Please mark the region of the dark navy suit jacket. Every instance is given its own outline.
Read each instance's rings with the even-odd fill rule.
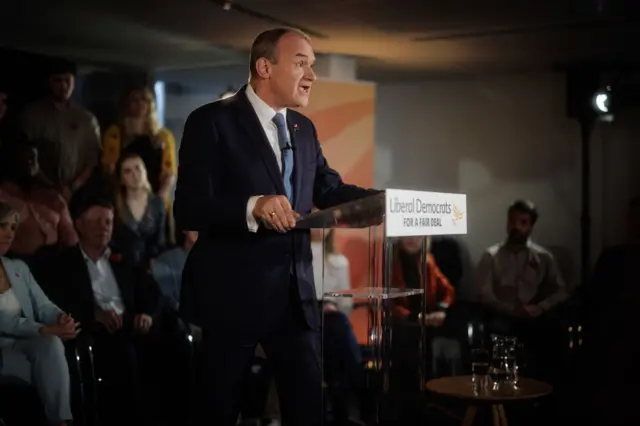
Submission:
[[[241,337],[258,336],[263,333],[281,309],[283,304],[293,299],[293,308],[301,312],[308,327],[317,329],[319,322],[313,278],[309,231],[295,230],[281,234],[261,226],[257,233],[249,232],[246,221],[247,202],[251,196],[285,194],[282,177],[276,158],[255,112],[248,100],[243,87],[235,96],[203,106],[191,113],[186,122],[179,153],[179,166],[174,211],[178,229],[199,231],[199,239],[190,253],[184,269],[180,309],[185,320],[204,327],[214,327],[222,333],[229,333]],[[377,192],[345,184],[337,172],[331,169],[323,155],[314,125],[307,117],[293,110],[287,110],[287,120],[294,152],[294,210],[303,215],[309,213],[313,204],[322,209],[364,197]],[[296,298],[286,298],[292,284],[297,291]]]

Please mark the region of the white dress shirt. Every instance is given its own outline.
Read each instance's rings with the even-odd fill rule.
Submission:
[[[81,251],[85,260],[90,278],[95,300],[100,309],[107,311],[113,311],[119,315],[123,315],[125,308],[117,282],[109,261],[110,252],[109,248],[96,262],[89,258],[81,247]]]
[[[246,89],[246,95],[255,112],[260,123],[264,131],[266,137],[274,153],[279,169],[282,170],[282,162],[280,146],[278,138],[278,133],[276,125],[272,121],[277,113],[281,113],[286,118],[287,109],[283,109],[279,111],[274,110],[257,95],[249,83]],[[253,232],[257,232],[259,225],[252,213],[255,206],[256,202],[262,195],[257,195],[249,198],[246,211],[246,220],[249,231]],[[287,137],[290,138],[289,130],[287,128]]]
[[[337,253],[333,253],[325,255],[322,242],[313,241],[311,244],[313,259],[313,269],[317,300],[325,300],[335,303],[340,311],[348,316],[352,308],[353,302],[352,298],[330,298],[324,297],[324,293],[348,290],[351,288],[350,279],[349,261],[344,255]]]
[[[568,295],[564,281],[552,253],[529,240],[526,246],[519,250],[514,250],[505,242],[501,242],[487,249],[480,262],[476,275],[478,294],[480,301],[508,314],[514,313],[518,306],[536,304],[544,310],[548,310],[566,299]]]

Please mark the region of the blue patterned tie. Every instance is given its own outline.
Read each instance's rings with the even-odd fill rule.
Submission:
[[[287,133],[287,127],[285,118],[281,113],[277,113],[272,120],[276,126],[278,133],[278,140],[281,151],[283,181],[286,195],[292,206],[293,204],[293,185],[292,181],[294,162],[293,151]]]

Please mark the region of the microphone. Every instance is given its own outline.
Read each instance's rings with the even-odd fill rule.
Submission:
[[[283,147],[281,147],[281,151],[289,151],[287,150],[295,151],[296,148],[293,146],[292,146],[290,142],[286,142],[288,143]]]

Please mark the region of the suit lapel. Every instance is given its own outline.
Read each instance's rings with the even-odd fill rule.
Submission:
[[[294,158],[294,169],[293,173],[294,177],[294,204],[293,209],[298,212],[298,204],[300,197],[300,193],[302,186],[302,161],[303,155],[301,147],[297,142],[297,134],[298,128],[297,124],[291,120],[291,114],[287,114],[287,121],[290,137],[290,143],[293,148]]]
[[[29,290],[24,283],[24,277],[21,277],[17,270],[14,266],[17,262],[11,261],[7,262],[5,258],[0,257],[0,260],[13,290],[14,295],[18,300],[22,309],[22,311],[25,317],[32,319],[34,318],[33,308],[29,294]]]
[[[130,285],[131,278],[127,271],[128,267],[119,262],[109,261],[110,266],[113,273],[114,278],[118,287],[122,301],[125,307],[125,313],[133,312],[132,308],[134,303],[133,296]]]
[[[245,92],[246,86],[243,86],[239,91],[232,99],[239,112],[237,117],[239,126],[249,137],[257,151],[259,156],[268,172],[270,177],[277,189],[279,194],[284,194],[285,192],[282,176],[273,150],[265,134],[261,124],[253,108],[247,98]]]
[[[73,264],[77,264],[80,268],[74,273],[74,275],[78,274],[80,289],[78,289],[81,293],[85,302],[95,306],[96,303],[92,284],[86,260],[79,246],[74,248],[72,253],[73,257]]]

